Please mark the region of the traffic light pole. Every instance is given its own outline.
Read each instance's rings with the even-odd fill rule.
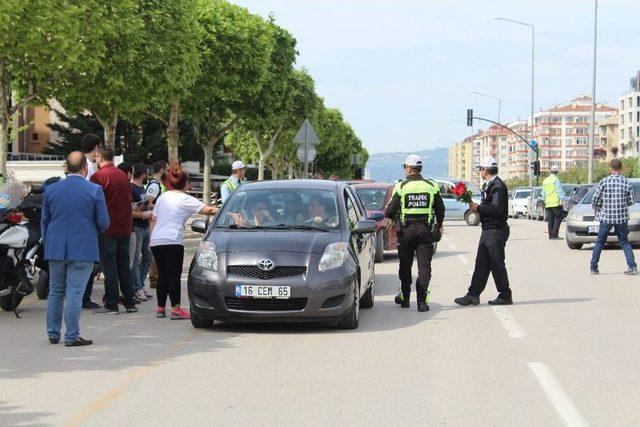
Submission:
[[[521,135],[510,128],[499,123],[485,118],[477,117],[472,115],[472,110],[467,110],[467,126],[472,126],[474,118],[476,120],[488,122],[498,126],[503,129],[504,129],[518,137],[521,141],[525,143],[535,154],[536,162],[539,166],[539,152],[538,148],[533,146],[528,140]],[[537,175],[536,173],[536,186],[539,186],[539,170]]]

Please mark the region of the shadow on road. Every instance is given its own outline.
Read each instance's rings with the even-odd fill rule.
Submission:
[[[512,306],[538,305],[557,304],[587,303],[594,300],[594,298],[549,298],[551,299],[521,301],[515,300]],[[482,301],[481,305],[474,307],[467,307],[459,306],[452,302],[453,305],[442,308],[443,311],[449,311],[461,309],[476,309],[484,307],[488,308],[492,307],[485,302],[487,301]]]
[[[33,427],[49,425],[46,421],[47,418],[54,415],[53,413],[41,412],[20,412],[20,406],[10,406],[0,400],[0,426],[9,426],[28,425]]]

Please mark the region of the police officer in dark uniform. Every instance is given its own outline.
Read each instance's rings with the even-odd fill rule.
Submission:
[[[398,252],[400,260],[399,273],[401,289],[394,301],[404,308],[409,308],[412,279],[412,266],[415,253],[418,265],[418,276],[416,287],[418,311],[425,312],[429,310],[429,302],[431,271],[431,264],[434,248],[433,244],[439,240],[445,212],[444,204],[437,184],[422,177],[422,161],[418,155],[410,155],[403,166],[406,179],[396,184],[392,197],[386,209],[385,216],[395,220],[397,225],[398,247]]]
[[[462,306],[476,305],[480,303],[479,297],[485,288],[490,273],[492,274],[499,294],[496,299],[489,301],[489,305],[509,305],[513,303],[507,271],[505,265],[505,246],[510,234],[510,230],[507,223],[508,213],[508,189],[504,182],[497,176],[498,172],[497,162],[492,158],[488,157],[480,164],[480,175],[485,182],[483,186],[482,199],[480,206],[474,203],[470,204],[470,209],[480,215],[482,230],[476,258],[475,268],[467,295],[455,299],[454,302]]]

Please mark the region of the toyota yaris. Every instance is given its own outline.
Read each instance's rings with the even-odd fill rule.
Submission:
[[[313,180],[294,180],[289,181],[266,181],[244,185],[233,193],[209,227],[195,255],[189,271],[188,287],[192,325],[197,328],[211,327],[214,320],[279,322],[284,321],[331,321],[346,329],[358,328],[360,308],[373,307],[375,291],[374,246],[375,221],[367,220],[366,214],[353,189],[341,182]],[[203,222],[194,222],[192,228],[196,231],[205,232]]]

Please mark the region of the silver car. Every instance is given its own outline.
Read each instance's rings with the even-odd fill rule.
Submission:
[[[509,199],[508,203],[509,211],[509,216],[513,218],[517,218],[521,216],[527,216],[528,199],[532,192],[532,187],[518,187],[513,190],[512,196]]]
[[[456,200],[456,196],[452,192],[452,190],[456,184],[460,182],[464,183],[468,190],[472,191],[473,194],[472,199],[474,203],[480,204],[481,200],[480,190],[472,183],[467,181],[461,181],[447,178],[443,179],[439,178],[434,180],[440,185],[440,191],[445,207],[445,221],[454,220],[464,220],[468,225],[475,226],[479,225],[480,221],[480,218],[478,214],[470,211],[469,206]]]
[[[587,194],[569,213],[566,223],[567,229],[565,235],[565,239],[567,244],[570,249],[581,249],[584,244],[596,243],[599,230],[599,224],[595,219],[595,214],[591,204],[597,186],[594,186]],[[630,181],[634,192],[635,204],[629,208],[630,213],[629,228],[629,241],[635,247],[640,245],[640,179],[631,179]],[[616,243],[619,239],[611,232],[607,239],[607,243]]]

